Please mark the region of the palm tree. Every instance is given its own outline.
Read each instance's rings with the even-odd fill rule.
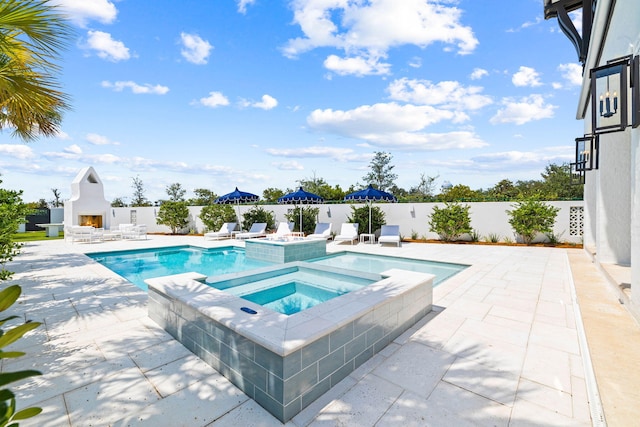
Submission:
[[[62,112],[69,109],[69,96],[60,91],[60,86],[55,77],[60,68],[56,63],[59,53],[70,39],[72,32],[63,15],[59,13],[56,6],[49,5],[48,1],[18,0],[1,0],[0,5],[0,131],[6,128],[13,128],[13,134],[28,142],[41,135],[52,136],[58,133],[62,117]]]

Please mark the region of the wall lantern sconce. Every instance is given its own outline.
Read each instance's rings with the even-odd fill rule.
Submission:
[[[331,211],[330,207],[327,207],[327,214],[328,218],[331,218]]]
[[[570,185],[581,185],[585,183],[585,171],[580,169],[577,165],[576,163],[570,163]]]
[[[610,61],[607,65],[593,68],[590,72],[591,82],[592,132],[596,134],[621,131],[627,127],[628,123],[628,90],[629,86],[628,71],[632,58],[628,56]]]
[[[594,169],[598,169],[599,165],[598,151],[599,143],[599,135],[586,135],[575,139],[575,168],[579,171],[589,171]]]
[[[112,209],[112,216],[115,217],[116,216],[115,209]]]
[[[410,214],[412,218],[415,218],[416,215],[415,210],[415,206],[412,205],[410,210]]]

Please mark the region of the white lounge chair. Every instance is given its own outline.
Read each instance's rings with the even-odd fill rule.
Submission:
[[[146,225],[142,224],[141,225],[127,224],[119,224],[119,230],[121,231],[123,239],[140,239],[143,237],[147,240],[147,230]]]
[[[248,232],[239,233],[234,237],[237,239],[245,239],[261,237],[266,237],[266,231],[267,223],[254,223]]]
[[[231,232],[235,230],[237,223],[235,222],[229,222],[222,225],[218,231],[204,233],[204,240],[210,239],[215,240],[226,238],[231,238]]]
[[[358,239],[358,229],[359,223],[342,223],[340,234],[334,237],[334,241],[350,241],[353,246],[353,242]]]
[[[398,225],[382,225],[380,235],[377,241],[381,244],[386,243],[395,243],[399,248],[401,241],[400,234]]]
[[[268,234],[267,237],[270,238],[274,238],[276,239],[284,237],[289,236],[292,234],[294,226],[294,222],[280,222],[275,232],[276,233]]]
[[[104,228],[96,228],[92,226],[73,226],[65,228],[65,241],[68,237],[73,244],[75,241],[92,243],[98,241],[103,241]]]
[[[332,223],[316,223],[315,229],[313,233],[307,236],[307,239],[325,239],[327,240],[331,238],[331,233]]]

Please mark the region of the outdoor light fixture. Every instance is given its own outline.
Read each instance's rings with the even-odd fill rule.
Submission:
[[[598,135],[586,135],[575,139],[575,167],[577,171],[588,171],[594,169],[598,169],[598,165],[599,161],[598,156],[598,151],[599,139]]]
[[[592,126],[592,132],[596,134],[621,131],[627,127],[628,121],[628,105],[627,101],[629,84],[628,75],[628,71],[631,61],[631,56],[625,57],[609,61],[606,65],[594,68],[590,70],[591,84]]]
[[[576,163],[570,163],[570,185],[581,185],[585,183],[585,172],[584,170],[580,170]]]

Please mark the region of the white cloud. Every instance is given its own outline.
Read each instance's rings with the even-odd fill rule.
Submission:
[[[315,110],[308,116],[307,121],[310,127],[318,131],[327,132],[347,137],[360,139],[372,145],[401,149],[428,150],[438,150],[456,148],[471,148],[487,145],[471,132],[451,132],[443,134],[422,132],[426,127],[444,120],[459,121],[462,114],[446,110],[439,109],[426,105],[419,106],[413,105],[399,105],[395,103],[367,105],[346,111],[328,109],[324,110]]]
[[[445,108],[463,110],[476,110],[492,103],[492,99],[488,96],[480,94],[484,88],[477,86],[471,86],[465,87],[456,81],[445,81],[435,84],[426,80],[412,80],[404,78],[393,81],[386,90],[390,93],[390,99],[424,105],[437,105]]]
[[[34,157],[34,153],[32,149],[25,145],[4,144],[0,144],[0,154],[5,155],[15,158],[20,159],[29,159]]]
[[[330,158],[339,161],[348,161],[361,158],[352,149],[322,146],[310,146],[312,147],[282,148],[269,148],[264,151],[272,156],[276,156],[292,158]]]
[[[88,142],[94,145],[119,145],[119,143],[118,142],[114,142],[110,140],[105,136],[93,133],[89,133],[85,137]]]
[[[474,68],[474,69],[470,75],[470,78],[473,80],[477,80],[488,75],[489,74],[487,70],[480,68]]]
[[[330,55],[325,59],[324,64],[325,68],[339,75],[353,75],[357,76],[374,75],[385,75],[390,73],[391,64],[379,62],[380,58],[376,57],[359,57],[341,58],[336,55]]]
[[[181,41],[183,48],[181,51],[182,56],[189,62],[200,65],[207,63],[207,59],[213,47],[209,42],[194,34],[188,34],[183,32],[181,35]]]
[[[159,85],[155,85],[155,86],[148,84],[141,85],[131,81],[119,81],[115,82],[103,81],[101,84],[102,87],[114,89],[113,90],[121,93],[125,88],[129,88],[134,94],[149,94],[164,95],[169,92],[169,88],[165,86]]]
[[[221,106],[225,106],[229,105],[229,99],[220,92],[211,91],[208,97],[202,98],[197,102],[200,104],[207,107],[214,108]]]
[[[409,66],[413,68],[421,68],[422,66],[422,58],[415,56],[417,57],[413,57],[408,63]]]
[[[504,98],[501,104],[505,107],[501,109],[490,119],[491,124],[508,123],[513,123],[520,125],[533,121],[554,117],[554,110],[558,107],[550,104],[546,104],[543,97],[537,93],[517,100],[512,98]]]
[[[525,167],[528,165],[533,165],[537,168],[552,163],[561,163],[571,161],[572,157],[570,147],[562,146],[564,147],[547,147],[540,150],[532,151],[511,151],[482,154],[471,158],[472,162],[478,164],[482,164],[492,169],[502,170],[506,167],[513,166]]]
[[[533,68],[524,66],[520,66],[519,71],[512,75],[512,83],[516,86],[520,87],[525,86],[534,87],[539,86],[542,84],[539,79],[539,73]]]
[[[76,155],[82,154],[82,148],[75,144],[72,145],[67,147],[66,146],[63,150],[64,152]]]
[[[304,168],[301,164],[294,160],[293,161],[279,162],[275,162],[271,164],[280,170],[304,170]]]
[[[237,0],[238,8],[238,12],[244,14],[245,14],[247,10],[247,6],[252,5],[255,3],[255,0]]]
[[[257,108],[265,110],[270,110],[274,108],[278,105],[278,101],[273,97],[267,94],[262,96],[261,101],[257,102],[242,101],[241,104],[246,107],[250,107]]]
[[[127,47],[120,41],[112,39],[111,34],[100,31],[88,31],[87,48],[97,51],[97,55],[101,58],[114,62],[130,59],[131,56]]]
[[[423,48],[435,43],[440,42],[449,47],[455,45],[459,54],[469,54],[475,49],[478,43],[471,28],[460,23],[461,10],[442,2],[435,3],[422,0],[380,0],[373,2],[359,2],[343,0],[297,0],[292,3],[294,14],[294,22],[300,26],[304,36],[289,40],[282,50],[285,56],[292,58],[319,47],[331,47],[345,52],[345,59],[340,60],[335,55],[324,63],[345,74],[351,69],[361,74],[366,70],[365,65],[369,65],[369,70],[373,73],[379,74],[387,64],[376,65],[380,58],[385,58],[388,50],[396,46],[412,44]]]
[[[562,77],[571,85],[576,86],[581,86],[583,79],[583,68],[580,64],[574,63],[569,63],[565,64],[560,64],[557,69],[562,73]]]
[[[90,20],[95,20],[103,24],[110,24],[114,22],[117,16],[117,10],[114,4],[107,0],[56,0],[51,4],[57,4],[68,18],[72,22],[81,27],[85,27]]]

